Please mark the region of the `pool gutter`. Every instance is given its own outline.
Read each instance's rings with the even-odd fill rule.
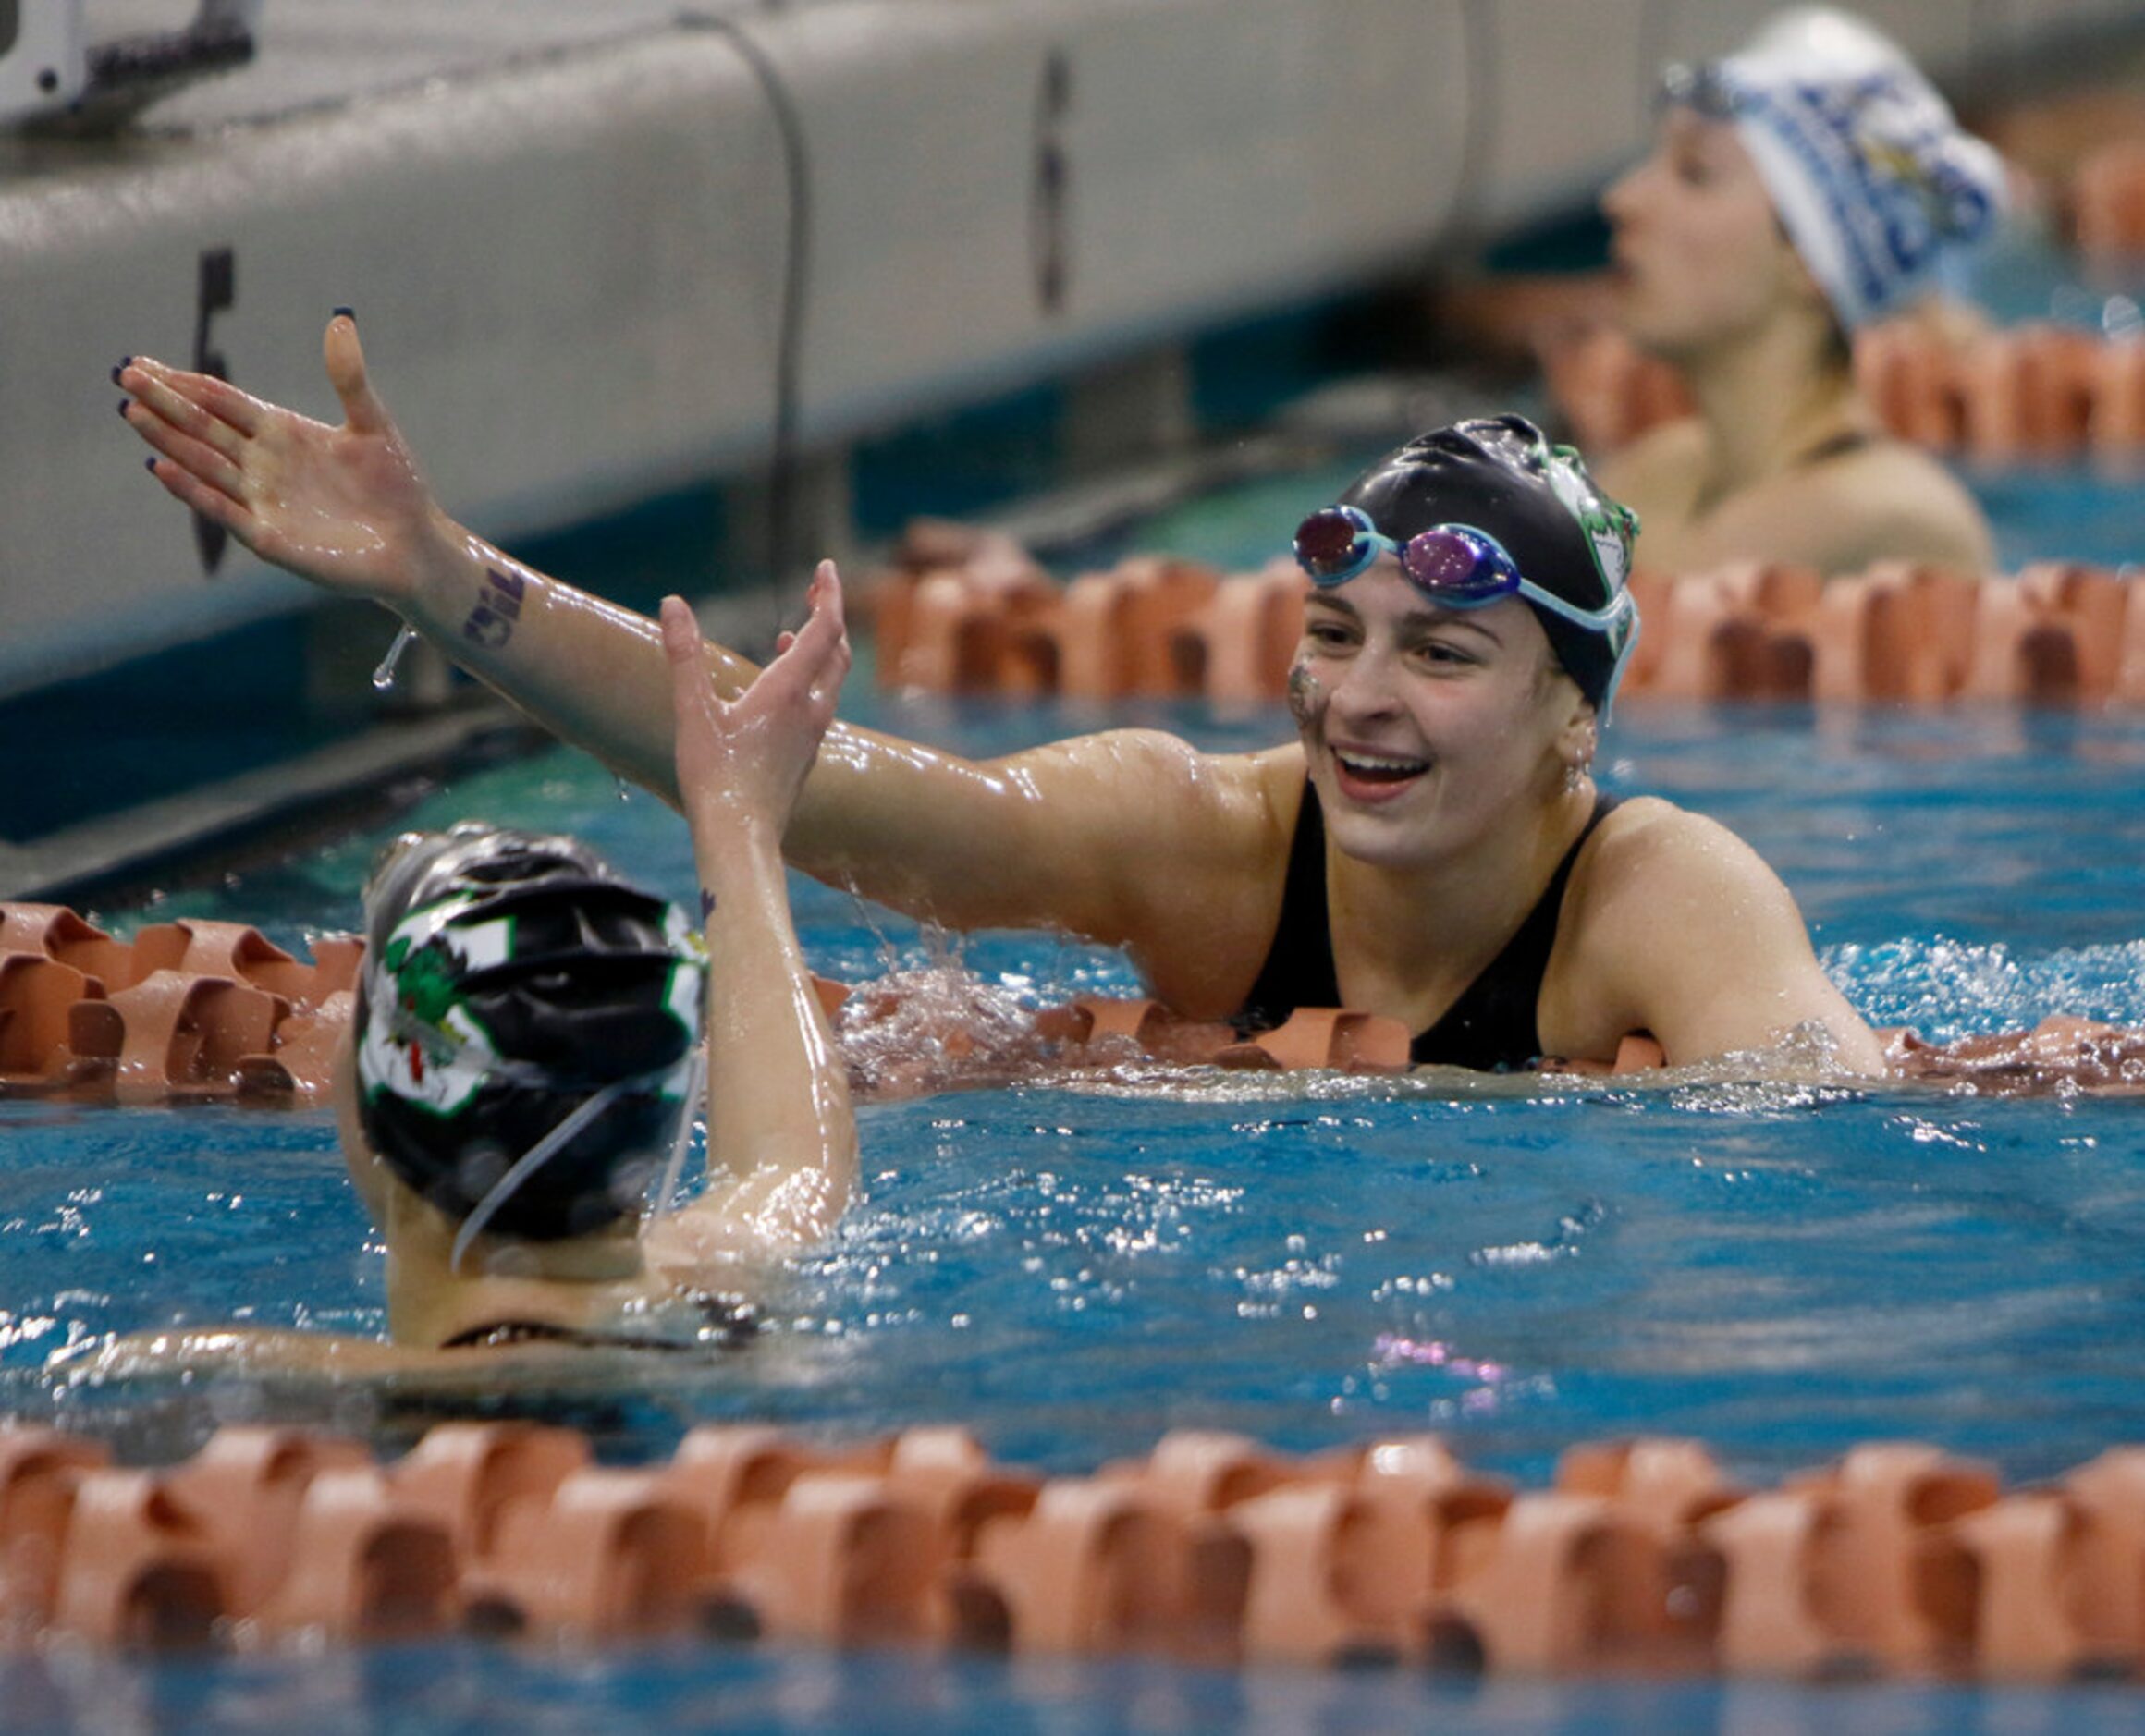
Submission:
[[[20,844],[0,843],[0,899],[72,903],[146,886],[154,874],[182,870],[188,860],[332,814],[368,792],[385,792],[402,780],[437,778],[469,759],[521,750],[544,738],[505,704],[485,694],[444,714],[377,723],[361,734],[293,758],[104,816]]]

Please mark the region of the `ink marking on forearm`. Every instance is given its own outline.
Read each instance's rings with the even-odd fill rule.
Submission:
[[[526,583],[521,574],[496,568],[487,568],[476,605],[462,626],[463,636],[487,650],[498,650],[508,642],[518,621]]]

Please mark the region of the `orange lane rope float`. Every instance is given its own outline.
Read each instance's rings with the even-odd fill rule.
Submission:
[[[142,927],[131,942],[117,941],[63,906],[13,902],[0,904],[0,1095],[56,1092],[142,1103],[249,1094],[313,1097],[325,1089],[333,1045],[349,1021],[361,941],[346,935],[315,941],[313,962],[300,961],[248,925],[188,920]]]
[[[1853,361],[1856,383],[1888,431],[1903,439],[1989,466],[2087,459],[2119,478],[2145,469],[2145,346],[2137,331],[2108,335],[2042,322],[1955,332],[1934,321],[1910,317],[1875,324],[1855,335]],[[1546,327],[1535,346],[1551,393],[1586,451],[1607,452],[1658,425],[1691,412],[1691,403],[1672,366],[1640,352],[1619,330],[1605,323],[1575,320]]]
[[[1990,1468],[1922,1445],[1867,1445],[1767,1491],[1745,1487],[1694,1442],[1655,1437],[1570,1448],[1546,1490],[1470,1473],[1439,1438],[1414,1435],[1297,1458],[1231,1434],[1183,1430],[1086,1476],[1047,1476],[994,1463],[964,1429],[931,1426],[837,1449],[753,1424],[695,1427],[667,1460],[632,1470],[599,1467],[580,1433],[525,1422],[435,1425],[405,1457],[382,1464],[358,1441],[306,1429],[226,1425],[186,1461],[150,1469],[112,1466],[100,1444],[43,1427],[0,1427],[0,1649],[48,1642],[265,1648],[301,1642],[356,1644],[464,1632],[588,1643],[687,1634],[838,1646],[898,1644],[1042,1654],[1146,1653],[1203,1663],[1366,1664],[1526,1674],[1615,1670],[1811,1677],[1871,1674],[1991,1681],[2134,1676],[2145,1647],[2145,1449],[2115,1449],[2044,1485],[2008,1492]]]
[[[352,981],[363,942],[347,935],[316,937],[312,964],[293,958],[246,924],[192,920],[144,927],[130,944],[110,936],[65,906],[0,902],[0,1098],[54,1095],[133,1105],[222,1100],[278,1106],[322,1102],[352,1014]],[[1391,1074],[1410,1069],[1410,1033],[1400,1020],[1350,1009],[1300,1008],[1272,1029],[1243,1033],[1228,1023],[1186,1020],[1152,998],[1084,996],[1031,1014],[1035,1064],[1108,1067],[1130,1060],[1254,1071],[1309,1070]],[[2030,1029],[1930,1045],[1905,1028],[1883,1031],[1894,1075],[2006,1095],[2072,1088],[2108,1094],[2145,1089],[2145,1031],[2056,1015]],[[975,1047],[960,1007],[909,1007],[899,984],[848,984],[815,977],[822,1004],[844,1037],[890,1031],[906,1043],[928,1043],[951,1083],[975,1082],[962,1068]],[[1612,1061],[1545,1059],[1545,1074],[1633,1077],[1664,1066],[1661,1047],[1644,1033],[1625,1036]],[[897,1065],[867,1068],[863,1083],[882,1096],[931,1086],[930,1070]]]
[[[1808,568],[1749,563],[1673,577],[1640,569],[1630,580],[1644,622],[1618,697],[1791,700],[1851,703],[2004,703],[2065,707],[2145,704],[2145,575],[2076,563],[2039,562],[2014,575],[1978,575],[1902,561],[1826,580]],[[1282,698],[1307,583],[1287,559],[1256,574],[1227,576],[1188,561],[1137,557],[1059,586],[1007,538],[929,523],[914,528],[871,593],[880,681],[888,687],[938,692],[1113,700],[1130,696],[1203,697],[1223,703]]]

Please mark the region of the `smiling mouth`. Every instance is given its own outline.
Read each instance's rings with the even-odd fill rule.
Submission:
[[[1426,773],[1430,769],[1430,763],[1423,760],[1335,750],[1334,756],[1336,765],[1349,778],[1366,784],[1390,785],[1403,783]]]

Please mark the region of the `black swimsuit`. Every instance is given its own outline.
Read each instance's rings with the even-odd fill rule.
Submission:
[[[1537,1025],[1538,1005],[1572,867],[1580,849],[1620,799],[1600,794],[1587,823],[1558,865],[1544,891],[1509,942],[1432,1026],[1412,1038],[1413,1061],[1502,1071],[1526,1069],[1542,1057]],[[1326,895],[1323,815],[1316,789],[1307,782],[1293,837],[1276,934],[1258,977],[1233,1022],[1246,1032],[1273,1028],[1299,1007],[1330,1008],[1341,1006]]]

